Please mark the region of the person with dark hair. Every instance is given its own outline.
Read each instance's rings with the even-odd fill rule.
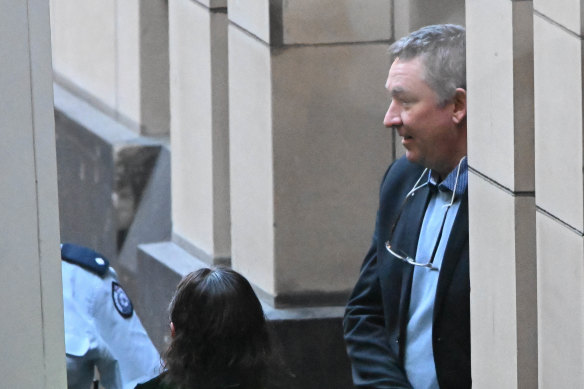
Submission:
[[[381,184],[379,208],[371,246],[363,262],[358,280],[347,304],[344,320],[345,341],[352,366],[353,380],[356,388],[377,389],[399,388],[404,389],[462,389],[471,387],[470,348],[470,298],[467,177],[467,143],[465,47],[465,28],[456,25],[444,24],[423,27],[390,45],[391,65],[385,86],[391,99],[383,124],[397,132],[406,151],[405,156],[397,160],[388,168]]]
[[[137,385],[135,389],[263,389],[268,360],[271,350],[267,326],[262,307],[249,282],[241,275],[235,271],[224,267],[218,267],[213,269],[204,268],[191,273],[184,277],[179,284],[170,305],[170,328],[172,340],[163,357],[165,371],[157,377],[145,383]]]

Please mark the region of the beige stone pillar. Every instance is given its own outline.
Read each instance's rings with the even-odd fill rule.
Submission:
[[[383,88],[389,67],[387,47],[391,33],[390,0],[352,1],[348,0],[312,1],[306,0],[274,1],[234,0],[229,6],[229,100],[232,262],[235,269],[244,273],[269,302],[277,306],[328,304],[343,304],[358,275],[358,269],[370,242],[378,199],[378,186],[385,168],[392,157],[390,133],[381,125],[387,101]]]
[[[59,248],[59,231],[52,84],[49,14],[48,0],[9,1],[0,0],[0,57],[5,59],[0,63],[0,163],[2,167],[0,226],[0,293],[2,300],[0,307],[0,341],[3,357],[0,366],[1,386],[7,388],[66,388],[66,382],[61,275]]]
[[[477,0],[466,2],[468,100],[469,210],[471,301],[471,354],[473,386],[480,388],[537,388],[537,307],[535,235],[533,94],[533,14],[531,1],[496,0],[492,1]]]
[[[173,240],[194,256],[208,263],[230,263],[229,182],[227,68],[227,0],[169,0],[170,33],[171,93],[172,201]]]
[[[156,135],[167,134],[169,129],[168,32],[168,9],[167,0],[88,0],[81,3],[75,0],[51,0],[51,18],[52,16],[54,70],[58,82],[132,129],[144,135]]]
[[[452,23],[461,25],[465,25],[465,0],[393,0],[393,10],[394,29],[396,37],[401,37],[424,26],[439,23]]]
[[[556,2],[534,1],[535,115],[535,149],[537,226],[539,357],[539,368],[540,388],[584,387],[584,338],[581,331],[584,326],[584,186],[582,170],[583,152],[583,79],[584,58],[582,49],[583,29],[583,2],[578,0]]]

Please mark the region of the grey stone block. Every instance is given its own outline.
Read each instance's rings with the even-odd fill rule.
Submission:
[[[144,189],[140,201],[127,232],[125,239],[118,256],[118,265],[132,273],[137,272],[137,245],[142,244],[170,240],[172,229],[171,215],[170,162],[170,151],[168,147],[162,146],[155,165]]]
[[[271,373],[277,375],[278,389],[347,389],[352,387],[350,363],[345,350],[342,326],[343,307],[329,307],[327,308],[287,309],[266,309],[274,347],[275,357],[281,359],[283,371]]]
[[[86,102],[72,95],[55,84],[55,118],[59,195],[61,240],[87,246],[100,252],[108,258],[114,267],[118,268],[118,254],[125,242],[136,216],[160,154],[162,142],[158,139],[145,138],[133,132]],[[168,214],[161,229],[166,229],[166,233],[159,233],[153,240],[157,241],[165,238],[169,233],[170,206],[161,202],[160,212]],[[135,233],[132,236],[134,244],[145,241]],[[162,185],[169,185],[169,178],[160,180]],[[162,160],[169,157],[163,155]]]
[[[134,294],[136,309],[139,314],[143,324],[157,349],[162,352],[168,347],[170,334],[168,306],[178,283],[187,274],[198,269],[209,265],[195,258],[174,243],[167,242],[145,244],[138,246],[137,269],[134,280],[136,287]]]
[[[170,189],[170,151],[168,147],[163,146],[149,180],[143,192],[142,198],[124,240],[123,245],[120,250],[116,262],[119,277],[130,296],[138,295],[140,286],[137,282],[136,275],[138,266],[137,262],[138,250],[138,245],[148,243],[169,240],[172,232]]]
[[[104,140],[91,132],[84,131],[83,127],[73,121],[64,113],[57,109],[55,113],[59,199],[61,241],[79,244],[93,248],[109,258],[114,258],[117,252],[116,247],[116,218],[112,198],[114,184],[112,179],[113,165],[112,149]]]

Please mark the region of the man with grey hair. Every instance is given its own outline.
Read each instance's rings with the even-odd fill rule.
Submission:
[[[470,388],[470,328],[467,182],[466,139],[465,29],[455,25],[436,25],[423,27],[389,46],[393,62],[385,85],[392,99],[384,119],[384,125],[395,130],[401,139],[407,155],[390,165],[381,183],[379,208],[371,247],[364,260],[358,280],[347,305],[344,321],[345,340],[352,367],[355,386],[359,388],[457,388]]]

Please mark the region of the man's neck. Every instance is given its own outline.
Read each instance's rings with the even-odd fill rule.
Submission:
[[[456,169],[457,169],[463,159],[466,158],[466,154],[457,157],[451,165],[443,169],[440,169],[440,171],[436,169],[430,169],[431,175],[435,182],[439,184],[441,182],[450,174]]]
[[[463,155],[457,162],[453,167],[440,171],[440,172],[434,169],[430,169],[430,174],[432,178],[435,182],[437,184],[439,184],[454,171],[459,168],[459,167],[461,163],[466,157],[466,155]]]

